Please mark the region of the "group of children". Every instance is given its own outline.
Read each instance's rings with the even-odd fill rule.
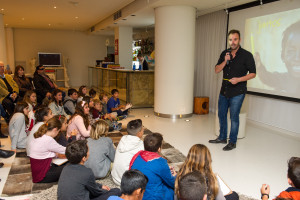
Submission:
[[[149,133],[143,139],[144,129],[141,119],[131,120],[127,125],[127,131],[128,135],[124,135],[115,150],[112,140],[107,136],[108,132],[114,128],[113,122],[118,120],[118,116],[123,116],[127,114],[127,110],[131,105],[121,106],[118,97],[118,90],[113,90],[110,100],[106,95],[101,95],[99,100],[86,95],[87,91],[84,86],[78,92],[72,88],[68,92],[68,96],[63,101],[61,90],[54,90],[52,102],[47,106],[36,108],[36,93],[27,91],[23,101],[17,103],[14,114],[9,123],[9,131],[13,151],[26,148],[26,152],[30,159],[33,183],[41,183],[58,182],[58,199],[107,199],[111,200],[118,199],[177,199],[188,200],[201,199],[232,200],[239,199],[238,194],[232,191],[228,194],[223,194],[218,180],[212,169],[212,160],[209,149],[205,145],[197,144],[192,146],[185,161],[177,173],[160,154],[164,137],[158,133]],[[288,167],[288,182],[292,187],[281,193],[278,197],[294,199],[299,199],[300,191],[300,158],[291,158]],[[94,180],[108,177],[110,173],[115,184],[121,186],[121,191],[117,188],[112,189],[107,186],[99,184]],[[261,187],[262,199],[265,200],[269,198],[270,188],[267,184]],[[67,164],[57,165],[52,163],[53,158],[68,158]]]

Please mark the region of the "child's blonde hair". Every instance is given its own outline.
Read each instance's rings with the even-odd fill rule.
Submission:
[[[103,120],[99,120],[93,124],[90,132],[90,138],[95,139],[93,140],[97,140],[101,137],[106,136],[107,133],[109,129],[109,125]]]

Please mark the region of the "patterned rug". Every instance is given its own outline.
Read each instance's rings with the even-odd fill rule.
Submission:
[[[28,194],[33,194],[29,199],[38,200],[53,200],[57,199],[57,183],[32,183],[32,181],[29,158],[27,157],[25,152],[18,152],[14,161],[11,168],[9,175],[2,193],[2,197],[7,196],[12,196]],[[169,165],[175,168],[177,172],[184,161],[186,157],[179,151],[167,142],[163,141],[162,149],[161,154],[167,160]],[[123,129],[119,132],[114,132],[107,134],[112,140],[116,148],[122,136],[127,134],[125,129]],[[112,180],[111,176],[101,180],[96,181],[102,184],[106,185],[112,188],[118,187]],[[252,198],[250,198],[239,193],[241,200],[255,200]],[[145,129],[144,133],[144,137],[151,132],[149,129]]]

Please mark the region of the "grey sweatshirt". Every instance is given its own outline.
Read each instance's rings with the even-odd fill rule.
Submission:
[[[66,109],[66,108],[73,114],[75,113],[75,109],[77,101],[78,100],[73,100],[70,96],[66,96],[63,104],[64,108]]]
[[[15,113],[11,119],[9,123],[9,133],[11,140],[11,149],[22,148],[26,148],[26,141],[27,135],[25,131],[26,126],[25,123],[25,115],[22,113]]]
[[[105,137],[101,137],[97,140],[90,138],[87,139],[90,154],[89,159],[85,162],[85,166],[91,169],[92,169],[93,172],[96,178],[101,178],[105,177],[108,173],[110,169],[111,164],[114,160],[115,155],[115,151],[112,140],[109,138]]]

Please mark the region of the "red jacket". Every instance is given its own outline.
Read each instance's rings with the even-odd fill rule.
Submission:
[[[277,197],[284,198],[289,198],[295,200],[300,200],[300,189],[293,187],[289,187],[289,188],[279,194]]]

